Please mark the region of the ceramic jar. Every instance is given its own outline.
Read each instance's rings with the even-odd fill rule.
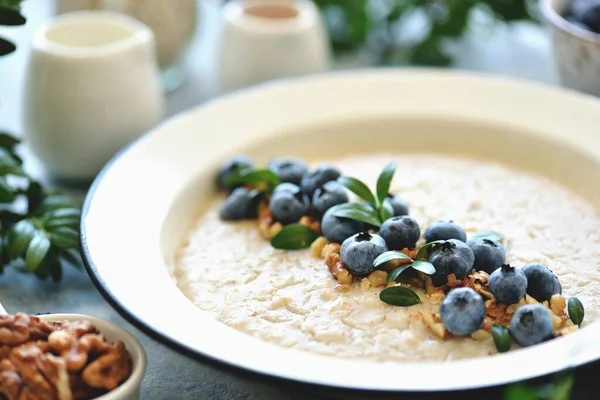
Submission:
[[[159,73],[154,54],[154,41],[152,31],[145,25],[123,14],[101,11],[79,11],[59,16],[39,28],[33,37],[30,59],[27,65],[24,96],[23,125],[28,145],[47,168],[50,174],[59,178],[73,180],[91,180],[112,156],[129,142],[154,126],[163,116],[164,104]]]
[[[233,90],[273,79],[289,77],[326,71],[330,68],[331,57],[327,33],[319,11],[314,3],[308,0],[231,0],[222,7],[222,19],[216,60],[220,86],[223,91]]]

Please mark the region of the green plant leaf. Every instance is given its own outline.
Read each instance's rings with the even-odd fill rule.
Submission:
[[[41,216],[51,211],[68,208],[78,208],[78,205],[65,195],[56,194],[46,196],[41,202],[35,211],[35,215]]]
[[[574,324],[580,326],[583,321],[585,314],[583,305],[579,299],[575,297],[568,298],[567,308],[569,317]]]
[[[32,238],[28,245],[25,257],[25,267],[27,271],[31,272],[35,271],[35,270],[42,261],[48,252],[51,246],[50,240],[42,233],[38,231]]]
[[[417,304],[421,302],[420,298],[416,292],[409,288],[401,286],[393,286],[385,289],[380,292],[380,300],[386,303],[391,305],[402,306],[409,306]]]
[[[382,265],[390,261],[398,259],[403,259],[413,261],[412,258],[405,254],[398,251],[386,251],[380,255],[374,260],[373,265],[374,268],[377,268]]]
[[[64,260],[73,266],[77,268],[80,268],[82,264],[81,256],[80,256],[79,252],[66,249],[64,249],[59,253],[60,257],[64,258]]]
[[[63,209],[57,209],[50,211],[42,216],[40,220],[46,230],[53,231],[57,228],[62,227],[69,227],[77,229],[80,222],[80,210],[72,208],[67,208]]]
[[[13,151],[16,146],[20,143],[19,139],[11,135],[6,132],[0,132],[0,147],[1,147],[9,151]]]
[[[436,271],[435,267],[430,262],[422,260],[418,260],[409,265],[411,266],[410,267],[414,269],[424,273],[428,275],[433,275]]]
[[[7,236],[7,245],[8,255],[11,260],[18,258],[24,254],[31,240],[36,233],[36,228],[30,220],[24,219],[14,224],[9,230]]]
[[[410,265],[412,264],[406,264],[398,267],[392,271],[388,273],[387,278],[387,282],[391,282],[396,280],[401,274],[403,272],[412,266]]]
[[[397,165],[395,162],[391,162],[383,169],[378,178],[376,183],[377,199],[379,205],[383,205],[384,202],[389,192],[390,187]]]
[[[64,249],[75,249],[79,248],[79,237],[78,232],[74,229],[68,227],[62,226],[64,227],[59,227],[50,232],[50,242],[55,245]]]
[[[18,10],[0,4],[0,25],[7,26],[17,26],[24,25],[26,22],[25,16],[24,18]]]
[[[378,215],[376,211],[367,205],[358,203],[345,203],[335,206],[335,208],[332,212],[334,216],[342,218],[347,218],[366,223],[377,227],[381,226],[381,222]]]
[[[16,194],[14,190],[11,185],[9,185],[5,178],[0,176],[0,203],[11,203],[15,200],[16,196]]]
[[[241,170],[234,172],[230,178],[225,182],[229,185],[250,185],[263,183],[275,186],[279,184],[280,180],[276,174],[270,170],[266,169],[262,169],[260,170],[248,168],[245,168]]]
[[[284,228],[271,239],[270,244],[275,248],[285,250],[298,250],[308,248],[314,240],[318,238],[319,234],[311,228],[304,225],[298,224],[297,223],[284,226]]]
[[[338,182],[339,182],[362,199],[366,201],[372,205],[376,210],[378,207],[377,200],[371,191],[366,184],[357,179],[349,177],[342,176],[338,178]]]
[[[503,326],[494,324],[492,327],[492,336],[496,347],[499,352],[505,352],[509,351],[512,343],[512,337],[510,333],[509,329]]]
[[[492,240],[497,242],[501,242],[504,238],[500,233],[494,231],[488,230],[483,230],[479,231],[474,233],[475,234],[470,235],[470,239],[474,239],[479,238]]]
[[[39,206],[43,199],[44,193],[42,186],[37,182],[32,180],[30,181],[25,193],[27,198],[28,203],[27,205],[29,213],[33,213]]]
[[[423,257],[426,251],[432,246],[444,243],[446,241],[442,240],[437,240],[439,241],[433,241],[425,244],[420,248],[419,249],[415,257],[415,260],[419,260],[423,259]]]
[[[15,51],[16,50],[16,46],[11,42],[7,40],[0,37],[0,57],[3,56],[7,55]]]
[[[394,215],[394,211],[392,206],[389,200],[384,200],[379,209],[379,214],[382,222],[384,222],[388,219],[393,217]]]

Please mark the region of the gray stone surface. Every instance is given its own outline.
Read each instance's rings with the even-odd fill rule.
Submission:
[[[67,267],[64,279],[60,284],[39,281],[33,277],[9,271],[0,276],[0,300],[9,312],[22,311],[33,313],[62,312],[90,314],[116,322],[132,332],[141,340],[148,354],[149,365],[143,388],[143,399],[276,399],[375,398],[356,394],[316,394],[294,387],[279,388],[217,370],[212,367],[187,358],[156,342],[129,325],[100,296],[84,271]],[[499,28],[476,32],[454,49],[459,56],[457,68],[491,72],[554,83],[554,72],[550,58],[548,40],[543,28],[521,25],[511,29]],[[18,53],[0,60],[0,127],[18,133],[20,132],[20,105],[22,95],[23,69],[27,59],[28,43],[36,27],[52,14],[52,0],[27,0],[24,10],[29,19],[25,28],[0,28],[0,33],[14,39],[19,47]],[[187,66],[190,74],[187,84],[178,91],[168,95],[168,114],[172,115],[195,105],[215,94],[212,84],[210,54],[218,7],[216,0],[207,0],[202,4],[201,23],[191,49]],[[27,166],[40,176],[44,176],[43,169],[32,156],[27,155]],[[354,68],[358,63],[351,61],[341,64],[339,68]],[[70,190],[74,194],[82,198],[86,190]],[[479,392],[473,397],[465,395],[465,399],[492,395]],[[429,396],[414,396],[414,398],[433,398]]]

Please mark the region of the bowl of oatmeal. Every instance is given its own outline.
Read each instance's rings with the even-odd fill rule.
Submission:
[[[600,103],[590,97],[543,85],[457,72],[393,70],[337,73],[267,84],[213,101],[162,124],[116,157],[97,179],[87,198],[82,219],[82,248],[90,276],[110,303],[133,323],[171,347],[200,360],[214,361],[258,376],[337,388],[382,391],[434,391],[490,386],[547,374],[600,358],[594,337],[599,332],[600,272],[599,202],[600,140],[596,131]]]

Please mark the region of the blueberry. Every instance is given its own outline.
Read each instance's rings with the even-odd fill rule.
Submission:
[[[588,26],[590,30],[596,33],[600,33],[600,4],[595,4],[584,11],[581,17],[581,22],[587,26]]]
[[[449,220],[450,221],[438,221],[431,224],[425,231],[423,235],[424,240],[428,243],[433,241],[455,239],[466,243],[466,234],[463,228],[462,228],[453,221]]]
[[[420,229],[416,220],[408,216],[397,216],[386,220],[381,226],[379,233],[385,241],[390,249],[397,250],[401,250],[405,248],[411,249],[414,248],[420,236]]]
[[[355,276],[365,276],[374,270],[373,263],[377,257],[388,250],[385,241],[379,235],[362,232],[354,235],[344,240],[341,247],[340,252],[341,259],[348,271]]]
[[[290,183],[286,183],[284,188],[273,192],[269,204],[271,214],[274,220],[286,224],[297,222],[300,218],[308,213],[310,205],[308,198],[301,190],[299,186],[294,185]]]
[[[305,193],[311,198],[316,190],[327,182],[337,180],[341,175],[339,170],[333,166],[328,164],[323,164],[313,171],[305,173],[301,181],[300,185]]]
[[[528,304],[518,308],[511,319],[510,328],[510,333],[517,343],[523,346],[531,346],[542,342],[550,338],[553,330],[553,324],[552,317],[549,310],[544,306],[540,304]]]
[[[453,334],[459,336],[469,335],[480,329],[486,314],[486,309],[482,297],[472,289],[467,287],[452,289],[441,303],[439,310],[442,321],[447,330]]]
[[[231,185],[226,182],[234,173],[234,172],[248,168],[254,168],[254,164],[252,160],[247,156],[241,155],[236,155],[226,160],[221,166],[218,171],[217,176],[217,184],[220,189],[226,191],[231,191],[239,185]]]
[[[251,191],[244,187],[240,187],[233,190],[233,192],[229,195],[220,208],[220,217],[224,220],[237,220],[250,219],[256,217],[257,213],[257,198]]]
[[[387,202],[392,206],[394,216],[401,216],[408,215],[409,213],[408,207],[406,202],[402,196],[398,195],[388,194],[385,200]]]
[[[538,301],[541,302],[550,299],[553,294],[562,294],[562,287],[557,277],[546,267],[540,264],[533,263],[524,266],[522,270],[527,279],[527,293]]]
[[[281,182],[288,182],[299,185],[303,176],[308,170],[308,164],[304,161],[300,159],[288,157],[289,158],[279,158],[271,160],[268,167],[275,175],[277,175]]]
[[[273,193],[284,192],[290,192],[294,194],[298,193],[300,189],[298,185],[292,183],[286,182],[282,183],[281,183],[274,188]]]
[[[499,268],[505,262],[506,256],[504,248],[500,243],[486,238],[473,238],[475,239],[470,239],[466,242],[473,251],[475,257],[474,268],[479,271],[484,271],[490,274]]]
[[[314,209],[319,215],[323,215],[328,209],[336,205],[348,202],[348,196],[345,187],[337,181],[330,181],[316,189],[312,198],[312,204]]]
[[[500,303],[511,304],[518,302],[525,294],[527,289],[527,279],[524,273],[519,269],[514,268],[507,264],[503,264],[501,268],[497,269],[490,275],[488,284],[492,294]]]
[[[447,278],[450,274],[454,274],[458,280],[465,278],[472,270],[474,261],[474,254],[470,247],[463,242],[455,239],[450,239],[441,244],[435,246],[431,252],[429,260],[434,266],[436,271],[432,276],[433,283],[437,286],[446,284]]]
[[[330,242],[341,243],[349,237],[357,233],[364,231],[366,227],[362,222],[350,219],[337,217],[333,215],[338,206],[334,206],[325,212],[321,221],[321,229],[323,234]]]

